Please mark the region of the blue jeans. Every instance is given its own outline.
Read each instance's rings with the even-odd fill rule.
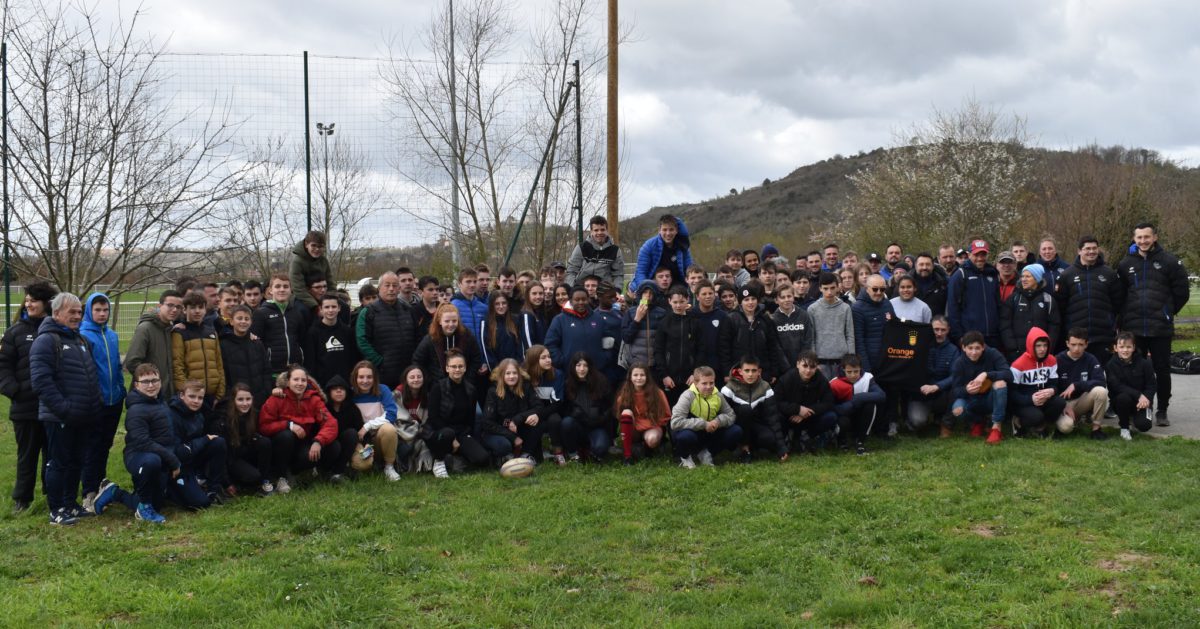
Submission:
[[[78,504],[77,500],[89,430],[88,425],[75,425],[58,422],[44,422],[47,438],[48,454],[44,478],[44,487],[46,492],[48,507],[52,513],[56,510]]]
[[[671,436],[674,452],[679,458],[690,457],[704,448],[714,455],[724,450],[734,450],[740,446],[743,436],[743,429],[735,424],[712,432],[688,430],[672,431]]]
[[[178,478],[171,478],[171,471],[157,454],[146,452],[135,452],[125,456],[125,465],[133,480],[135,493],[118,492],[115,499],[135,510],[138,502],[149,504],[159,510],[165,497],[184,508],[197,509],[208,507],[210,503],[208,496],[198,483],[194,475],[181,472]]]
[[[1001,423],[1005,419],[1008,387],[997,388],[993,387],[986,394],[969,395],[965,398],[959,398],[954,401],[951,414],[947,415],[945,421],[947,426],[952,426],[956,416],[952,411],[959,408],[963,409],[961,416],[966,423],[975,423],[982,422],[984,417],[990,414],[992,423]]]

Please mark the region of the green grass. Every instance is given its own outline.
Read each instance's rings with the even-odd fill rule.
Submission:
[[[530,480],[506,481],[491,473],[471,473],[440,482],[427,475],[389,484],[374,476],[340,487],[317,485],[267,499],[248,498],[198,514],[168,511],[169,523],[161,528],[136,522],[122,506],[69,529],[48,526],[40,499],[33,514],[1,517],[0,604],[8,626],[123,624],[147,626],[214,625],[285,626],[378,625],[469,626],[781,626],[809,622],[815,626],[1184,626],[1200,624],[1200,539],[1197,535],[1200,443],[1177,439],[1093,442],[1081,437],[1053,442],[1010,440],[995,448],[961,436],[951,440],[906,438],[865,458],[838,455],[684,471],[657,460],[629,469],[616,465],[540,469]],[[0,486],[11,487],[13,447],[8,421],[0,425]],[[127,484],[117,445],[109,476]]]

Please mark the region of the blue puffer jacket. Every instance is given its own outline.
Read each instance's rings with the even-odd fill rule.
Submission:
[[[95,412],[102,405],[96,367],[85,339],[77,332],[60,324],[48,316],[43,320],[30,352],[30,366],[31,380],[39,401],[38,419],[42,421],[81,424],[89,423],[95,416]]]
[[[493,369],[504,359],[511,358],[523,364],[525,351],[529,348],[524,343],[524,339],[519,330],[517,336],[510,333],[505,322],[492,318],[485,317],[477,330],[480,349],[483,362],[489,369]],[[493,325],[495,329],[495,347],[487,346]],[[514,321],[514,326],[518,325],[518,321]]]
[[[99,380],[101,397],[104,405],[111,406],[119,404],[124,400],[126,392],[119,348],[118,334],[106,324],[97,324],[92,317],[92,307],[97,300],[109,301],[107,297],[101,293],[93,293],[86,298],[80,332],[91,344],[93,358],[96,364]]]
[[[478,335],[482,323],[487,319],[488,308],[486,299],[482,299],[477,295],[469,299],[460,292],[456,292],[450,302],[458,310],[461,324],[473,335]]]
[[[635,273],[630,283],[630,287],[638,287],[644,281],[653,279],[654,271],[660,266],[664,243],[658,234],[645,241],[639,251]],[[692,265],[692,259],[690,253],[690,239],[688,231],[682,219],[676,218],[678,233],[674,241],[677,252],[676,261],[679,277],[686,278],[686,268]]]
[[[859,294],[855,302],[852,306],[852,313],[854,325],[856,352],[862,362],[862,369],[869,372],[874,370],[874,366],[879,362],[885,326],[889,315],[894,316],[894,310],[890,300],[884,299],[879,302],[872,301],[865,288]]]
[[[998,273],[993,266],[987,265],[981,270],[970,263],[953,272],[948,280],[946,313],[951,325],[951,338],[956,341],[969,331],[979,331],[993,344],[999,344],[999,294]]]

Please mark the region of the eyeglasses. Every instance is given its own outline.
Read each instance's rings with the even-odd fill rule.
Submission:
[[[161,384],[161,380],[156,378],[154,379],[144,379],[136,381],[140,384],[149,385]]]
[[[868,291],[875,293],[881,293],[885,291],[885,288],[881,287],[868,287]]]

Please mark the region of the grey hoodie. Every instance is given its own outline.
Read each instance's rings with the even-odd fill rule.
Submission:
[[[124,368],[132,374],[139,365],[146,362],[153,364],[158,368],[162,384],[161,399],[168,399],[175,394],[172,377],[173,358],[172,345],[172,324],[162,322],[156,309],[141,315],[132,337],[124,362]]]
[[[580,244],[575,247],[568,260],[565,278],[566,283],[573,286],[576,282],[589,275],[595,275],[619,288],[623,287],[625,270],[622,252],[610,235],[604,244],[597,244],[589,234]]]
[[[820,360],[840,360],[844,355],[855,353],[855,340],[853,316],[851,306],[840,299],[830,306],[823,298],[810,305],[808,310],[815,332],[814,350]]]

